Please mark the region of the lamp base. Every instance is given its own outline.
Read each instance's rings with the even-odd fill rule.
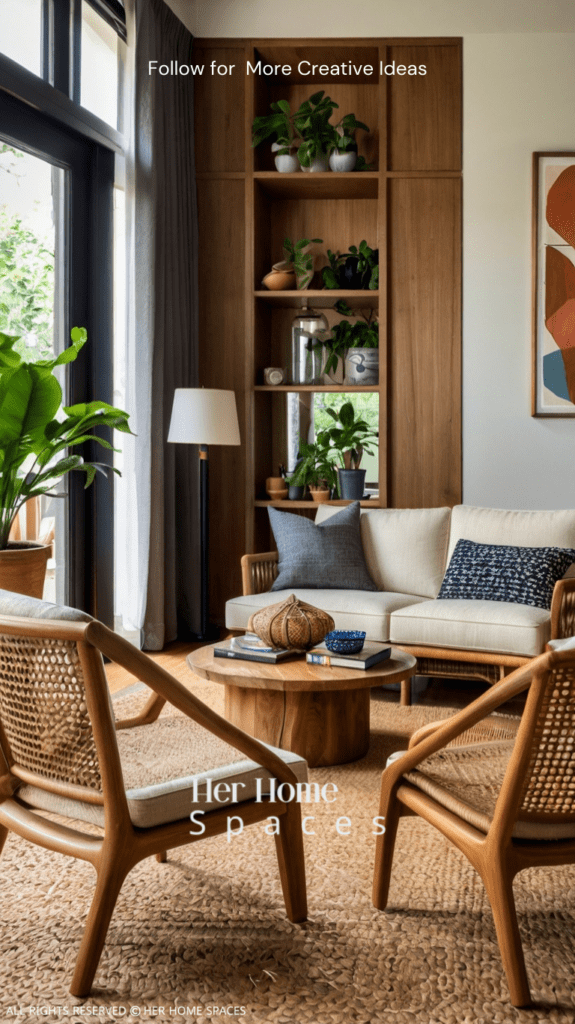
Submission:
[[[185,639],[186,641],[202,643],[211,643],[219,641],[221,632],[220,627],[210,624],[208,624],[204,630],[199,633],[190,632],[186,634]]]

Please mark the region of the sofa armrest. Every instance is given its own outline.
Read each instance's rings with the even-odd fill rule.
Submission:
[[[555,585],[551,605],[551,639],[559,639],[565,637],[575,636],[575,577],[570,577],[559,580]]]
[[[269,591],[278,574],[278,551],[256,554],[246,554],[241,558],[243,594],[248,595],[261,593]]]

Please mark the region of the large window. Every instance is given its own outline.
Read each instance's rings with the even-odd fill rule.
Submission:
[[[123,141],[117,130],[121,78],[118,72],[121,44],[114,45],[109,33],[121,34],[121,6],[117,0],[93,0],[90,7],[81,0],[0,0],[0,330],[19,335],[22,354],[35,358],[67,348],[72,326],[86,326],[89,342],[76,362],[62,368],[62,386],[69,405],[98,398],[113,403],[113,190],[115,169],[123,159]],[[53,490],[57,496],[41,503],[39,530],[55,529],[54,558],[49,570],[46,596],[90,611],[111,626],[113,622],[113,480],[99,475],[91,489],[84,490],[84,475],[73,473]],[[86,460],[110,461],[112,455],[89,443],[84,453]],[[102,105],[92,113],[87,109],[89,96]],[[98,98],[92,86],[97,78],[102,86]],[[62,91],[72,103],[61,104]]]

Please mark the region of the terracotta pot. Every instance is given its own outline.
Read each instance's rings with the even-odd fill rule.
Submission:
[[[42,598],[47,564],[51,551],[51,545],[43,545],[30,541],[9,542],[8,549],[0,551],[0,589],[6,590],[40,599]]]
[[[280,494],[287,497],[287,485],[285,479],[280,476],[276,477],[267,477],[265,487],[267,493],[272,500],[280,500]]]
[[[288,488],[284,488],[279,490],[268,490],[268,493],[272,501],[276,501],[283,500],[287,499],[288,495]]]
[[[310,486],[311,499],[317,503],[322,503],[326,502],[330,499],[331,491],[328,489],[315,489]]]
[[[263,279],[262,284],[269,290],[290,290],[296,288],[296,276],[293,269],[280,268],[280,265],[276,265]]]

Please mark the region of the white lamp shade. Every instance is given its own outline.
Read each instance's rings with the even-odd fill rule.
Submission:
[[[171,420],[168,437],[168,442],[208,445],[241,445],[235,397],[234,391],[202,388],[182,388],[175,391]]]

